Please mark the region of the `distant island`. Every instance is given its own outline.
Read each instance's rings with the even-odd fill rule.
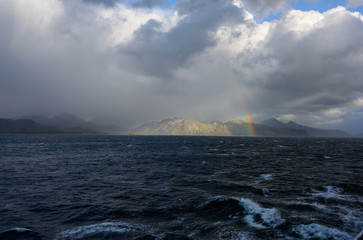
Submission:
[[[340,130],[329,130],[309,127],[298,124],[292,121],[284,123],[274,118],[270,118],[261,122],[260,124],[250,123],[249,124],[241,120],[233,120],[225,122],[216,121],[210,122],[201,122],[191,119],[175,118],[173,119],[166,119],[159,122],[153,122],[147,123],[133,130],[133,134],[158,135],[182,135],[217,136],[258,136],[275,137],[279,136],[284,137],[353,137],[349,134]],[[253,128],[253,134],[251,131]]]
[[[292,121],[284,123],[274,118],[267,119],[258,124],[254,123],[247,123],[241,120],[233,120],[225,122],[218,121],[208,122],[201,122],[196,120],[180,118],[166,119],[159,122],[153,122],[147,123],[130,131],[120,127],[111,125],[103,125],[99,124],[94,121],[87,121],[67,112],[53,117],[37,116],[26,116],[20,119],[10,119],[0,118],[0,134],[18,133],[29,134],[118,134],[141,135],[180,135],[203,136],[247,136],[286,137],[353,137],[352,135],[340,130],[331,130],[309,127],[298,124]]]
[[[18,133],[25,134],[109,134],[115,132],[122,131],[119,127],[111,125],[104,125],[98,124],[92,121],[87,121],[73,114],[67,113],[63,113],[52,117],[42,116],[25,116],[19,119],[10,119],[0,118],[0,134]]]

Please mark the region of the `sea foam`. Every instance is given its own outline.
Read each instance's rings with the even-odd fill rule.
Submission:
[[[240,198],[224,196],[218,196],[209,200],[201,206],[203,209],[208,210],[208,214],[209,213],[213,212],[218,215],[225,215],[229,217],[236,218],[240,218],[250,226],[256,228],[260,229],[267,228],[274,228],[284,223],[286,220],[282,219],[278,212],[276,208],[266,208],[262,207],[257,203],[249,199],[245,198]]]
[[[325,191],[312,194],[313,197],[324,199],[328,201],[331,200],[344,200],[345,196],[341,194],[343,191],[343,189],[333,186],[324,186],[324,189]]]
[[[260,174],[260,177],[264,179],[265,180],[271,180],[275,177],[274,176],[273,174]]]
[[[58,235],[57,240],[63,239],[65,240],[70,239],[74,240],[75,239],[95,239],[100,237],[110,239],[126,238],[133,237],[138,234],[147,234],[154,235],[156,232],[156,230],[150,227],[142,225],[133,225],[125,223],[119,222],[104,222],[104,223],[82,226],[62,231]],[[155,239],[160,239],[156,236],[154,236]]]
[[[353,237],[346,233],[333,228],[329,228],[322,225],[317,224],[313,223],[314,224],[304,225],[304,224],[296,226],[294,226],[291,230],[297,234],[299,239],[322,239],[343,240],[353,240]]]
[[[251,226],[257,228],[265,228],[270,227],[274,228],[280,225],[285,222],[285,220],[281,218],[276,208],[264,208],[260,206],[260,205],[249,199],[240,198],[239,200],[241,205],[244,207],[247,214],[244,218],[245,221]]]

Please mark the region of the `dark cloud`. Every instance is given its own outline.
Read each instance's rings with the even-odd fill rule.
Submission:
[[[175,9],[182,15],[200,12],[200,11],[204,11],[209,8],[211,7],[218,6],[222,6],[229,5],[233,2],[229,0],[201,0],[197,1],[189,0],[178,0],[175,5]]]
[[[117,3],[123,3],[123,0],[81,0],[84,2],[94,4],[102,4],[107,7],[112,7]]]
[[[148,8],[159,7],[167,5],[167,0],[137,0],[139,1],[131,2],[131,6],[135,8]]]
[[[184,6],[183,13],[189,13],[175,26],[167,31],[163,31],[161,23],[155,20],[151,20],[144,24],[135,32],[133,40],[128,44],[120,46],[121,55],[128,54],[127,63],[130,68],[143,72],[144,74],[168,80],[172,77],[173,72],[184,64],[190,57],[203,51],[208,47],[213,46],[216,42],[211,33],[215,32],[218,28],[224,25],[231,26],[244,22],[244,12],[239,8],[226,1],[188,1],[179,1],[177,5],[177,10]],[[199,7],[190,12],[193,8],[195,2],[198,2]]]
[[[293,0],[267,0],[269,1],[263,0],[243,0],[243,3],[247,9],[247,10],[251,12],[260,19],[261,19],[266,16],[271,12],[279,12],[284,9],[283,8],[288,6]]]
[[[93,4],[101,4],[107,7],[113,7],[118,3],[125,3],[130,4],[131,7],[136,8],[149,8],[165,6],[169,3],[168,2],[167,0],[82,0],[83,2]]]

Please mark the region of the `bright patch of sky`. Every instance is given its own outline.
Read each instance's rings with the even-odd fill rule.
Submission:
[[[346,7],[349,11],[359,12],[363,15],[363,0],[332,0],[299,0],[297,1],[293,1],[291,4],[291,8],[296,10],[307,11],[317,11],[321,13],[323,13],[333,8],[340,6]],[[283,14],[283,12],[272,12],[261,21],[258,20],[256,21],[260,23],[264,21],[272,21],[280,18]]]
[[[317,11],[321,13],[325,12],[330,9],[334,8],[338,6],[345,6],[347,5],[347,1],[341,0],[333,0],[335,1],[327,0],[321,0],[317,1],[309,0],[303,0],[305,1],[300,1],[294,2],[291,4],[294,9],[305,11],[309,11],[312,10]]]
[[[262,20],[254,19],[259,23],[261,23],[266,21],[268,22],[279,19],[283,14],[282,12],[279,12],[275,13],[271,13],[266,17]]]
[[[357,11],[361,13],[363,13],[363,1],[361,1],[360,2],[361,6],[355,7],[349,7],[349,1],[345,0],[333,0],[335,1],[329,0],[305,0],[301,1],[297,1],[291,4],[293,8],[298,10],[307,11],[313,10],[322,13],[327,11],[338,6],[342,6],[347,8],[352,11]],[[359,1],[355,1],[355,2],[359,2]]]

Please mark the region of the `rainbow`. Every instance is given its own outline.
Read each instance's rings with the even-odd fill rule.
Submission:
[[[253,122],[252,122],[248,113],[247,112],[246,108],[244,107],[245,110],[243,115],[243,119],[244,121],[247,125],[247,130],[250,136],[256,136],[256,132],[254,128]]]

